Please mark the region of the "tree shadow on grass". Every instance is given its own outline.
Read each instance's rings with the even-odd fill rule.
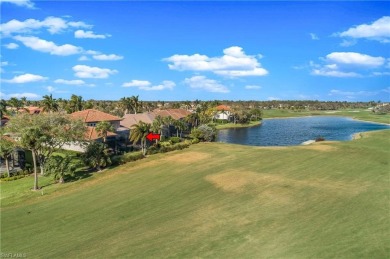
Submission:
[[[72,176],[69,175],[65,177],[65,183],[69,182],[73,182],[84,179],[91,177],[93,172],[95,172],[95,170],[93,169],[81,169],[83,170],[79,170]]]

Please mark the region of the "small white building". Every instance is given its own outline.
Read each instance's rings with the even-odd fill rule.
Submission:
[[[229,121],[231,118],[231,110],[229,106],[224,105],[220,105],[216,107],[217,113],[214,117],[214,119],[221,120],[225,120]]]

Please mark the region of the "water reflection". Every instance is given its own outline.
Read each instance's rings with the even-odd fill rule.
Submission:
[[[247,128],[227,129],[219,131],[217,141],[229,143],[257,146],[281,146],[298,145],[305,141],[314,139],[321,136],[328,140],[350,140],[355,133],[382,129],[390,129],[388,125],[359,121],[343,117],[308,117],[281,119],[265,119],[260,126]]]

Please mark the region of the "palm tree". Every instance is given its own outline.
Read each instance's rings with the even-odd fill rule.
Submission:
[[[72,175],[73,176],[77,168],[77,166],[76,165],[72,163],[72,157],[68,155],[63,156],[61,155],[55,155],[51,156],[47,164],[46,169],[48,173],[53,175],[56,181],[57,179],[60,184],[64,183],[64,176],[68,175]]]
[[[153,132],[156,132],[160,134],[160,141],[162,137],[162,127],[164,126],[164,122],[163,118],[159,115],[157,115],[153,121],[152,126],[151,124],[151,128]],[[157,140],[156,138],[156,142],[157,144]]]
[[[173,123],[174,127],[175,126],[177,133],[177,137],[179,137],[179,130],[180,132],[180,137],[181,139],[183,130],[186,130],[188,125],[183,121],[181,120],[175,120]]]
[[[52,94],[49,95],[51,96],[47,95],[43,96],[42,105],[44,111],[47,111],[51,113],[55,111],[58,111],[59,107],[57,100],[52,97]]]
[[[91,142],[87,147],[83,155],[84,162],[88,165],[95,169],[95,168],[99,171],[101,171],[101,168],[106,166],[110,164],[112,162],[111,161],[106,148],[105,148],[104,144],[97,142]]]
[[[132,143],[138,143],[140,140],[141,144],[141,149],[144,156],[146,153],[146,137],[149,133],[151,128],[151,125],[147,123],[141,121],[137,124],[133,126],[135,127],[132,129],[131,128],[130,141],[134,142]]]
[[[189,123],[192,127],[196,127],[198,126],[199,118],[199,114],[197,113],[192,113],[190,114],[185,117],[185,121]]]
[[[132,108],[132,103],[130,98],[128,97],[124,97],[119,100],[119,106],[124,110],[124,114],[128,114],[129,112]]]
[[[71,114],[72,113],[77,111],[81,111],[83,108],[83,101],[81,96],[79,96],[72,94],[71,98],[68,104],[70,109]]]
[[[138,95],[136,96],[131,96],[130,99],[132,108],[134,113],[137,114],[137,112],[139,108],[140,104],[139,100],[139,96]]]
[[[170,126],[171,125],[173,124],[174,120],[171,116],[166,116],[168,117],[164,117],[163,120],[165,126],[167,127],[168,131],[168,137],[171,137]]]
[[[103,143],[106,143],[106,139],[108,134],[108,132],[113,132],[114,130],[114,129],[111,123],[107,121],[101,121],[96,124],[96,128],[95,129],[99,136],[101,136],[103,139]]]

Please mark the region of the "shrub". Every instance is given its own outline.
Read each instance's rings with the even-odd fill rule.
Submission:
[[[1,181],[12,181],[23,178],[27,175],[14,175],[16,176],[6,177],[2,178]]]
[[[217,133],[215,128],[207,125],[202,125],[197,128],[194,128],[191,132],[190,136],[194,139],[198,139],[202,141],[210,142],[215,140],[216,138]]]
[[[175,144],[180,142],[180,138],[178,137],[171,137],[170,140],[171,144]]]
[[[111,157],[111,159],[112,165],[116,165],[125,164],[125,163],[134,161],[142,159],[144,157],[141,151],[136,151],[138,152],[134,152],[126,153],[122,155],[116,155]]]

